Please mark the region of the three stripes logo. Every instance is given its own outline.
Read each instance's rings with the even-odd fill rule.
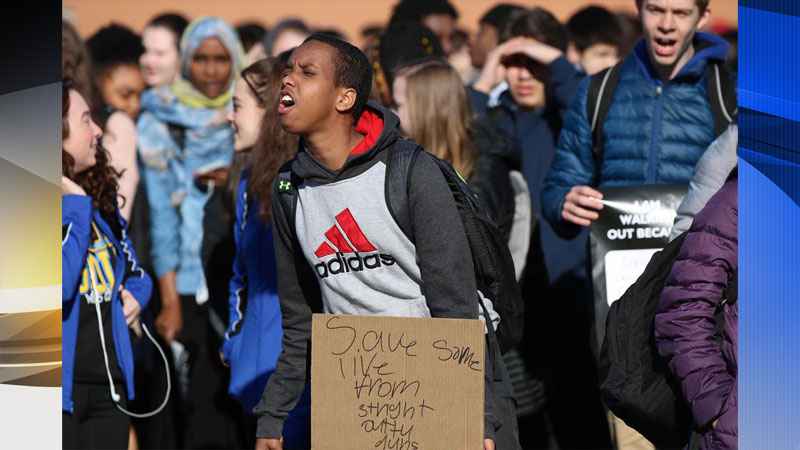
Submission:
[[[377,269],[381,267],[394,265],[396,261],[393,256],[387,254],[379,253],[377,247],[371,243],[363,232],[348,207],[335,216],[335,222],[324,234],[325,240],[316,250],[314,255],[321,259],[332,255],[336,256],[313,266],[320,278],[346,273]]]

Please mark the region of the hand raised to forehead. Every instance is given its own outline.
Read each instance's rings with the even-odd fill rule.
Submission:
[[[509,56],[517,53],[521,53],[542,64],[548,65],[563,54],[560,50],[529,37],[520,36],[511,39],[501,45],[503,56]]]

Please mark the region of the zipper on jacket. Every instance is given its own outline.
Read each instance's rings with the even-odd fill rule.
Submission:
[[[653,124],[651,132],[651,139],[648,157],[648,169],[646,182],[653,185],[656,181],[657,170],[656,169],[656,159],[657,153],[656,140],[658,135],[659,141],[661,136],[663,109],[663,95],[664,85],[662,85],[660,81],[657,81],[657,85],[655,90],[656,100],[656,108],[653,120]]]

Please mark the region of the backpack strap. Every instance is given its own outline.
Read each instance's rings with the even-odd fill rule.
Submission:
[[[296,233],[295,221],[296,219],[296,207],[298,199],[298,193],[297,188],[300,183],[299,179],[290,168],[290,164],[287,164],[278,174],[277,178],[278,188],[278,195],[280,204],[286,217],[292,233]]]
[[[386,163],[385,198],[390,213],[407,238],[413,242],[413,220],[409,203],[411,180],[410,173],[422,149],[419,145],[409,140],[401,138],[388,151]]]
[[[620,79],[621,67],[624,60],[617,64],[596,74],[591,77],[590,82],[586,107],[587,109],[587,118],[591,126],[592,140],[592,150],[596,165],[596,169],[595,174],[597,183],[599,183],[601,166],[603,157],[603,125],[611,105],[613,96]]]
[[[735,85],[730,73],[723,65],[718,62],[712,62],[706,65],[706,89],[710,107],[714,118],[715,135],[718,136],[722,134],[731,123],[735,122],[738,111],[737,102],[737,97]]]

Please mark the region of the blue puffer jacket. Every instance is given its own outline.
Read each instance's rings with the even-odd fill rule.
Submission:
[[[621,66],[620,79],[603,127],[604,152],[598,179],[592,149],[591,127],[586,112],[589,78],[583,81],[565,119],[555,158],[544,184],[542,202],[545,218],[564,235],[577,233],[577,227],[566,223],[561,216],[562,205],[567,192],[575,185],[610,186],[623,186],[649,184],[688,183],[693,174],[695,165],[705,150],[715,138],[714,119],[707,99],[705,71],[707,64],[714,59],[723,62],[729,45],[721,38],[705,33],[697,33],[694,42],[695,54],[674,79],[664,82],[660,80],[651,64],[645,42],[641,41]]]

